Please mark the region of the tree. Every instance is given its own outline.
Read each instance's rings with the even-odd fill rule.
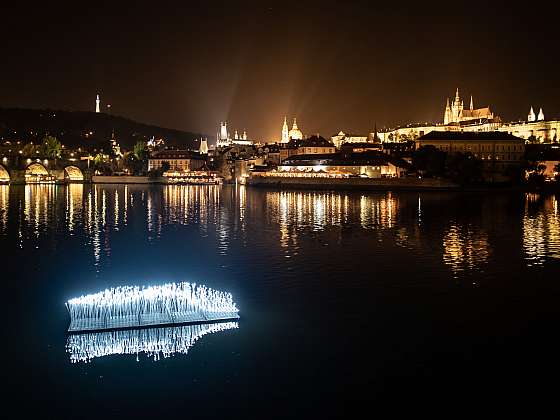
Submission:
[[[445,165],[446,153],[433,146],[424,146],[420,148],[413,153],[413,165],[416,170],[424,173],[429,176],[442,175],[444,171]]]
[[[39,148],[32,143],[27,143],[22,149],[22,155],[27,157],[31,157],[32,156],[34,157],[38,154],[35,152],[39,151]]]
[[[56,165],[56,160],[61,157],[62,153],[62,145],[55,136],[46,135],[43,140],[42,146],[41,147],[43,156],[49,159],[55,159],[55,167]]]
[[[123,166],[130,172],[134,174],[139,174],[143,169],[144,163],[140,160],[139,160],[134,152],[126,152],[123,157]]]
[[[482,182],[482,162],[469,152],[463,153],[457,152],[459,153],[453,153],[448,155],[446,160],[447,174],[453,181],[461,185],[466,185]]]
[[[139,141],[135,143],[133,150],[134,155],[138,161],[139,161],[143,162],[147,157],[147,152],[146,143],[142,141]]]

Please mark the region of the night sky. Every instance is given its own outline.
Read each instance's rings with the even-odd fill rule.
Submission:
[[[214,135],[221,120],[229,120],[231,129],[247,130],[250,138],[269,140],[279,139],[283,116],[297,117],[303,133],[329,136],[340,130],[353,133],[367,133],[377,123],[378,128],[423,121],[441,122],[446,96],[452,96],[458,86],[467,105],[471,93],[477,106],[489,105],[505,120],[525,119],[530,105],[543,108],[547,117],[560,117],[560,25],[557,12],[539,1],[522,6],[477,1],[435,3],[418,2],[414,6],[388,1],[383,7],[372,2],[347,3],[343,2],[183,2],[179,7],[156,1],[124,5],[73,2],[73,6],[54,6],[46,2],[39,6],[21,2],[23,6],[3,8],[1,29],[3,59],[0,68],[0,106],[78,110],[93,110],[96,92],[100,93],[104,105],[111,103],[111,113],[147,123]]]

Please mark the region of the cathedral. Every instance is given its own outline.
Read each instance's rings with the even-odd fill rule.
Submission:
[[[470,99],[470,105],[468,109],[465,109],[462,101],[459,95],[459,91],[457,88],[455,98],[451,104],[449,102],[449,97],[447,100],[444,116],[444,125],[455,123],[459,123],[476,120],[493,120],[494,116],[489,107],[475,109],[472,96]]]
[[[499,116],[494,114],[489,107],[474,108],[472,96],[468,108],[465,108],[457,88],[454,100],[450,102],[449,97],[445,106],[443,123],[409,124],[405,126],[381,131],[378,135],[382,142],[401,142],[415,139],[433,131],[493,132],[494,131],[505,132],[524,139],[543,143],[556,142],[560,141],[560,119],[546,119],[542,107],[537,114],[531,106],[526,120],[503,122]]]
[[[243,131],[243,134],[240,135],[236,129],[233,138],[228,130],[227,126],[227,122],[221,122],[219,130],[216,136],[217,140],[216,145],[218,147],[227,147],[235,145],[252,145],[253,141],[249,140],[246,131]]]
[[[296,118],[294,118],[292,128],[291,130],[288,130],[287,118],[285,116],[282,131],[281,143],[287,143],[292,139],[297,140],[301,140],[303,139],[303,135],[302,131],[298,128],[296,120]]]

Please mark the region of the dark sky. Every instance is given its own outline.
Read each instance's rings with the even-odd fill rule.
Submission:
[[[557,11],[540,2],[526,2],[524,7],[478,0],[440,3],[416,2],[413,6],[400,2],[311,2],[183,2],[178,6],[159,1],[136,2],[127,6],[100,2],[74,2],[71,6],[35,5],[20,1],[21,6],[3,8],[0,29],[3,59],[0,65],[0,106],[85,110],[93,110],[95,95],[99,91],[105,104],[112,104],[112,112],[138,121],[214,135],[218,122],[228,119],[231,128],[246,129],[251,137],[266,140],[279,139],[283,116],[296,116],[304,133],[328,136],[340,130],[365,134],[376,123],[379,128],[412,122],[441,121],[446,96],[452,96],[459,86],[467,105],[469,95],[474,94],[475,106],[489,105],[506,120],[524,118],[530,105],[543,108],[547,117],[560,116],[560,25]]]

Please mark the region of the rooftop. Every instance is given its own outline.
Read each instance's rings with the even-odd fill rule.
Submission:
[[[202,159],[199,153],[188,150],[164,150],[157,152],[153,153],[150,157],[150,159]]]
[[[295,139],[291,139],[288,143],[288,147],[334,147],[332,142],[320,136],[315,135],[305,139],[299,140]]]
[[[341,166],[355,166],[359,165],[370,166],[383,166],[391,163],[396,166],[403,167],[409,166],[406,162],[400,159],[393,158],[382,153],[376,152],[350,153],[344,153],[341,152],[332,154],[306,154],[294,155],[286,159],[282,163],[283,166],[313,166],[318,165]]]
[[[444,131],[432,131],[418,138],[417,141],[428,140],[455,141],[517,141],[524,142],[524,139],[517,137],[505,132],[494,131],[488,132],[466,132]]]

